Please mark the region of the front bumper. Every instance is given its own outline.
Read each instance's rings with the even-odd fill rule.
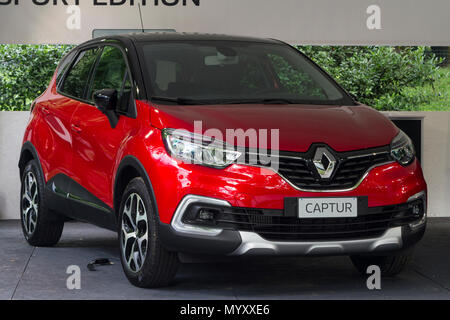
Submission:
[[[427,188],[420,165],[417,160],[405,167],[393,161],[386,164],[379,164],[363,174],[356,168],[344,169],[352,173],[358,171],[357,177],[364,178],[350,189],[329,191],[325,190],[315,191],[309,191],[292,186],[293,178],[285,178],[273,169],[236,163],[224,169],[217,169],[194,164],[187,164],[170,156],[166,151],[160,131],[156,130],[147,138],[151,157],[139,157],[148,175],[152,185],[160,221],[165,224],[170,224],[173,219],[174,213],[182,200],[189,195],[199,195],[210,198],[221,199],[227,202],[233,207],[246,208],[255,208],[275,210],[284,210],[286,198],[311,197],[368,197],[368,207],[375,207],[393,205],[406,202],[409,197]]]
[[[338,239],[292,240],[280,240],[268,239],[259,233],[255,232],[225,228],[198,226],[186,223],[183,219],[186,212],[194,205],[198,204],[202,206],[206,205],[211,208],[215,206],[233,209],[229,203],[223,200],[192,195],[186,196],[180,203],[175,213],[171,224],[160,223],[160,234],[163,245],[170,251],[195,254],[241,256],[252,255],[269,255],[292,256],[362,254],[371,253],[375,254],[399,251],[413,245],[421,239],[425,231],[426,223],[426,192],[420,192],[409,199],[403,206],[413,203],[417,203],[418,199],[423,201],[424,212],[420,218],[406,220],[400,225],[394,226],[391,222],[385,230],[375,236],[364,236],[361,232],[359,237],[349,238],[342,236]],[[405,215],[404,211],[399,211],[399,215]],[[393,221],[400,219],[396,217]]]
[[[362,253],[372,253],[390,251],[396,251],[403,248],[402,231],[402,227],[395,227],[397,228],[388,229],[381,237],[368,239],[363,239],[344,241],[303,242],[290,242],[268,241],[257,234],[249,232],[240,232],[242,243],[231,255],[299,255],[303,256],[312,255],[336,255]]]

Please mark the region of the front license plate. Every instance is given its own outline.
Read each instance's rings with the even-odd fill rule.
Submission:
[[[298,202],[299,206],[299,218],[332,218],[353,217],[357,217],[358,213],[357,198],[353,197],[354,198],[300,198]]]

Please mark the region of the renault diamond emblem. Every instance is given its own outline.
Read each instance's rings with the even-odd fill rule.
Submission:
[[[317,171],[322,179],[327,179],[331,177],[335,168],[336,164],[336,160],[334,156],[324,147],[320,147],[316,149],[315,155],[313,161]]]

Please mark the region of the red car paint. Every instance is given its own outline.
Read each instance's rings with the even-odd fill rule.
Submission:
[[[175,275],[182,254],[235,256],[270,255],[325,255],[348,254],[359,271],[365,274],[368,265],[379,265],[383,275],[395,275],[403,269],[410,255],[408,250],[422,238],[426,228],[427,187],[410,138],[379,112],[358,103],[322,70],[297,50],[276,40],[211,35],[157,34],[142,33],[94,39],[75,48],[63,58],[47,90],[33,103],[18,165],[22,181],[20,210],[23,233],[28,243],[34,246],[47,246],[57,244],[68,219],[88,222],[118,233],[121,262],[129,282],[140,287],[158,287],[168,285]],[[282,83],[296,70],[306,72],[301,81]],[[225,151],[219,141],[198,139],[198,135],[225,141],[228,145]]]
[[[222,170],[184,163],[171,157],[164,146],[161,134],[162,128],[181,128],[193,131],[193,120],[203,120],[204,130],[214,127],[223,130],[229,128],[280,129],[280,150],[305,152],[312,143],[325,142],[336,151],[346,151],[388,145],[398,132],[397,128],[383,116],[366,106],[342,107],[330,106],[262,105],[240,106],[236,105],[222,106],[162,106],[143,101],[136,101],[138,118],[120,117],[117,127],[112,129],[105,115],[92,106],[63,96],[56,92],[54,78],[46,92],[38,98],[24,137],[24,142],[29,141],[35,146],[47,181],[59,173],[68,175],[109,206],[114,209],[114,185],[117,169],[122,159],[129,154],[141,161],[148,174],[153,186],[161,222],[169,224],[180,200],[188,193],[228,200],[232,206],[274,209],[282,209],[284,197],[324,196],[324,193],[314,193],[298,191],[277,174],[269,169],[236,164]],[[427,188],[418,160],[406,167],[393,163],[374,168],[355,190],[344,192],[327,192],[326,196],[368,196],[369,207],[404,203],[411,196]]]
[[[153,106],[151,117],[152,124],[160,129],[167,128],[182,128],[194,132],[194,121],[202,120],[204,130],[211,128],[219,129],[224,136],[227,129],[241,129],[245,131],[249,129],[280,129],[280,150],[289,151],[306,152],[313,143],[325,142],[337,152],[365,149],[373,147],[389,145],[399,130],[386,118],[382,117],[378,112],[366,106],[342,106],[298,105],[260,105],[230,105],[182,107],[178,106]],[[257,145],[246,145],[242,147],[257,148]],[[375,131],[368,128],[377,128]]]

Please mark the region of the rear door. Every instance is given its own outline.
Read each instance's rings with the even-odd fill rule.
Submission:
[[[57,72],[56,84],[53,88],[49,97],[42,109],[48,134],[39,135],[47,141],[41,141],[40,145],[44,146],[42,158],[47,160],[45,164],[48,167],[48,178],[51,178],[59,174],[63,174],[70,177],[73,176],[72,168],[73,132],[71,126],[71,120],[74,113],[79,104],[78,100],[84,93],[89,75],[90,70],[95,60],[95,51],[91,50],[81,51],[82,52],[73,51],[61,62]]]

